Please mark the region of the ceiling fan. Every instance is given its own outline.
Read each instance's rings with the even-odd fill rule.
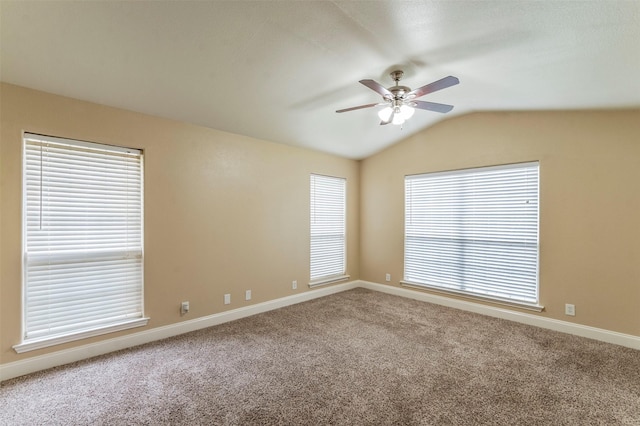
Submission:
[[[459,83],[459,79],[452,76],[448,76],[412,91],[409,87],[397,85],[405,73],[401,70],[395,70],[390,73],[391,78],[395,81],[395,85],[387,89],[377,82],[369,79],[359,80],[360,83],[380,94],[383,98],[383,102],[369,104],[338,110],[335,112],[340,113],[377,106],[386,106],[377,113],[381,120],[380,125],[386,125],[391,123],[395,125],[401,125],[414,114],[415,108],[443,113],[447,113],[453,109],[452,105],[429,102],[414,99],[430,93],[450,87]]]

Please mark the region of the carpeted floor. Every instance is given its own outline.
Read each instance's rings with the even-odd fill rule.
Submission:
[[[361,289],[356,289],[207,329],[3,382],[0,391],[0,425],[64,424],[119,425],[142,424],[271,425],[482,425],[640,425],[640,351],[430,304]]]

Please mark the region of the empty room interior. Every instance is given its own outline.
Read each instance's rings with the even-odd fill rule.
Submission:
[[[0,424],[640,424],[640,2],[634,1],[274,1],[42,2],[1,0],[0,5]]]

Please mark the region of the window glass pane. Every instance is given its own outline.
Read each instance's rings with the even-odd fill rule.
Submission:
[[[405,177],[405,281],[418,284],[520,302],[538,303],[538,162],[411,176]]]
[[[142,317],[142,255],[143,239],[142,216],[142,156],[141,151],[71,140],[24,134],[24,177],[25,289],[24,294],[25,340],[66,335],[107,326]]]
[[[310,217],[311,249],[310,268],[312,281],[337,276],[344,275],[346,270],[345,253],[345,207],[346,179],[312,174],[310,180]]]

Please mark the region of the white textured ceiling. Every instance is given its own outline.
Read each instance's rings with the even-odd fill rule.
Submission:
[[[271,141],[306,147],[356,159],[366,157],[448,116],[482,110],[538,110],[627,108],[640,106],[640,1],[257,1],[203,2],[1,1],[0,42],[2,81],[88,101],[174,119]],[[402,84],[415,88],[448,75],[459,77],[461,84],[421,98],[425,100],[456,105],[449,115],[419,110],[404,126],[379,126],[375,108],[336,114],[334,110],[378,101],[382,98],[357,82],[362,79],[374,79],[386,86],[393,84],[387,74],[398,64],[406,71]]]

